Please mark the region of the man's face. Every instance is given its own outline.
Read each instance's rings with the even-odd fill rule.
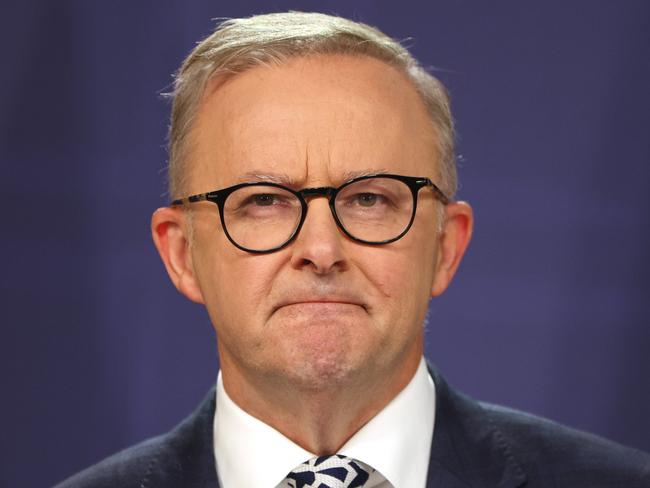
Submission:
[[[194,230],[191,260],[202,298],[217,332],[224,378],[232,370],[245,377],[284,381],[309,389],[367,380],[368,375],[379,375],[417,362],[422,352],[423,325],[439,252],[437,245],[437,202],[429,190],[420,190],[416,220],[406,237],[382,247],[353,243],[337,228],[325,198],[312,198],[301,233],[289,246],[269,254],[249,254],[234,247],[223,234],[216,205],[206,202],[193,205]],[[437,182],[437,157],[429,119],[417,92],[401,74],[384,63],[365,57],[324,56],[294,59],[278,67],[256,67],[207,90],[190,136],[189,193],[206,192],[244,182],[271,179],[293,188],[339,186],[355,175],[382,172],[413,176],[426,176]]]

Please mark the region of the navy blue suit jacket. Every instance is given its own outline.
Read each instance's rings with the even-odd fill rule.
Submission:
[[[430,368],[437,392],[435,424],[426,488],[496,487],[557,488],[563,487],[580,488],[650,488],[650,455],[544,419],[501,407],[477,402],[452,389],[434,368]],[[57,488],[167,488],[176,487],[189,488],[218,487],[213,450],[212,425],[215,405],[213,388],[196,412],[167,434],[157,437],[117,454],[63,482]]]

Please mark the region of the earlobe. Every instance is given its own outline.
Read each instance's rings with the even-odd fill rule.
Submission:
[[[179,291],[189,299],[198,303],[204,303],[200,287],[194,270],[189,242],[189,225],[181,209],[164,207],[156,210],[152,216],[151,223],[152,236],[156,247],[172,282]]]
[[[466,202],[452,202],[445,207],[445,222],[439,240],[438,257],[431,292],[432,297],[441,295],[450,284],[470,241],[473,229],[473,213],[471,207]]]

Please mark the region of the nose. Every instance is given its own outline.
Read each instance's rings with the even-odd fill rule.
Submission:
[[[345,237],[337,226],[329,206],[327,198],[310,198],[304,223],[297,237],[290,247],[292,251],[291,264],[295,269],[309,269],[318,275],[325,275],[335,271],[341,271],[347,268],[347,261],[344,254],[343,242]]]

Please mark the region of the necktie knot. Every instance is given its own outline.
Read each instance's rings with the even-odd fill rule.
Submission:
[[[369,477],[369,473],[372,469],[368,466],[360,462],[342,455],[337,454],[335,455],[315,457],[303,463],[290,472],[287,477],[288,485],[292,488],[352,488],[363,487]]]

